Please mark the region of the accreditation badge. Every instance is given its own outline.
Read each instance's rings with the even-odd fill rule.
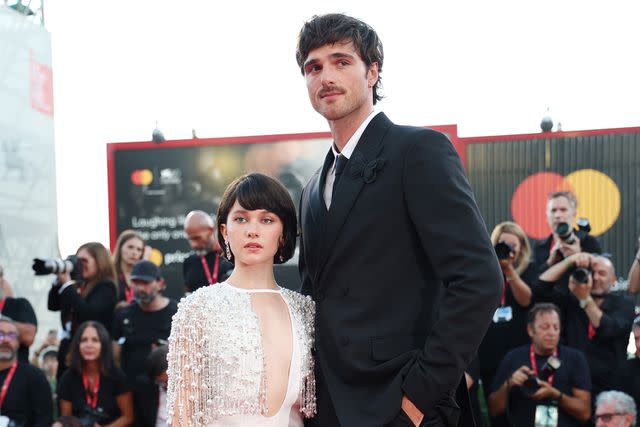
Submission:
[[[558,423],[558,407],[551,405],[537,405],[535,415],[534,427],[557,427]]]
[[[500,306],[502,307],[498,307],[494,313],[493,320],[494,323],[503,323],[511,321],[513,317],[512,308],[511,306]]]

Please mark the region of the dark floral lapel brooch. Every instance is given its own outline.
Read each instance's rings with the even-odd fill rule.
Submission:
[[[387,160],[378,158],[368,161],[357,151],[349,160],[349,172],[354,178],[360,176],[364,182],[364,183],[369,184],[376,180],[377,175],[382,169]]]

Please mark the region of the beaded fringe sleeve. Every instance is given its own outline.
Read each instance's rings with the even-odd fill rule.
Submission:
[[[267,414],[264,356],[258,318],[252,309],[250,295],[222,286],[207,286],[182,299],[173,318],[169,340],[167,405],[169,418],[174,426],[203,427],[221,417],[242,414]],[[293,319],[298,325],[298,339],[301,344],[301,358],[300,412],[309,419],[316,413],[314,362],[311,351],[314,345],[314,329],[315,303],[309,298],[283,288],[282,295],[289,305]]]

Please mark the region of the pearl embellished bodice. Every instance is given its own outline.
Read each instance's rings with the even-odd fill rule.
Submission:
[[[177,312],[173,319],[171,334],[169,338],[168,372],[169,380],[167,399],[169,417],[174,420],[174,426],[201,426],[236,425],[223,423],[243,414],[259,420],[274,420],[289,407],[295,406],[304,416],[309,417],[315,413],[315,383],[311,350],[313,343],[313,323],[315,308],[313,300],[281,287],[279,291],[288,308],[291,322],[292,345],[290,376],[286,394],[282,407],[274,417],[267,417],[265,359],[259,319],[251,305],[251,293],[224,283],[202,288],[180,302]],[[268,425],[290,425],[286,424],[263,424]],[[292,384],[294,377],[297,383]]]

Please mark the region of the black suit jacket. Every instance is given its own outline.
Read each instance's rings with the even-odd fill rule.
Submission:
[[[332,162],[332,153],[328,154],[323,167],[313,175],[303,192],[300,209],[301,241],[300,267],[303,293],[312,295],[317,305],[316,341],[319,376],[318,411],[330,406],[321,388],[327,388],[340,423],[345,426],[375,426],[387,424],[398,415],[404,393],[429,417],[437,416],[447,425],[456,425],[458,416],[454,393],[487,328],[502,292],[502,273],[458,155],[445,135],[428,129],[395,125],[381,112],[367,126],[342,175],[328,212],[322,197],[325,175]]]

